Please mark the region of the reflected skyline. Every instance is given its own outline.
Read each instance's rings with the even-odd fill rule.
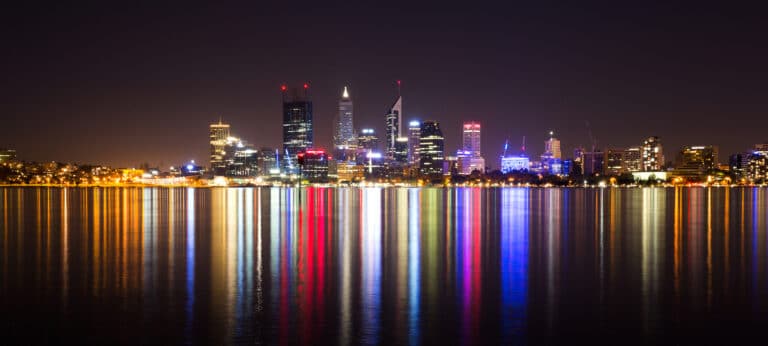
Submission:
[[[43,315],[52,327],[31,337],[34,342],[89,335],[88,342],[103,343],[116,339],[155,343],[180,339],[186,342],[315,344],[320,340],[343,344],[417,344],[437,340],[463,343],[517,343],[565,340],[593,335],[616,337],[630,333],[643,343],[682,341],[692,338],[732,338],[735,330],[744,338],[766,321],[768,278],[764,274],[768,232],[765,188],[686,188],[641,189],[315,188],[86,188],[0,188],[3,209],[0,233],[1,294],[3,331],[7,336],[35,326]]]

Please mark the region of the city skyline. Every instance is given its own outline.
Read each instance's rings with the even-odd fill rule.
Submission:
[[[26,160],[106,163],[113,166],[164,165],[191,159],[203,162],[209,156],[202,125],[221,117],[258,146],[280,144],[281,108],[275,87],[310,82],[313,87],[315,142],[330,148],[340,86],[349,86],[355,96],[355,127],[373,127],[384,141],[381,119],[397,93],[395,81],[402,80],[405,105],[403,124],[412,119],[439,121],[446,136],[446,151],[459,147],[461,122],[471,118],[487,125],[483,135],[484,157],[497,157],[508,137],[515,144],[525,135],[530,144],[546,140],[546,129],[555,129],[565,152],[591,145],[590,131],[603,148],[634,146],[648,136],[659,136],[672,151],[687,145],[718,145],[721,153],[737,153],[765,140],[764,130],[768,125],[765,84],[767,48],[759,44],[762,20],[746,9],[707,7],[594,8],[566,5],[553,8],[522,6],[508,19],[492,8],[477,10],[463,22],[465,8],[414,8],[406,13],[390,8],[368,9],[354,6],[338,9],[301,12],[289,16],[279,11],[236,11],[229,9],[190,8],[188,12],[134,8],[115,14],[103,8],[24,10],[7,23],[9,54],[4,56],[6,83],[2,85],[4,124],[0,129],[1,147],[15,148]],[[288,18],[309,23],[317,30],[309,32],[296,28],[275,29]],[[377,23],[397,12],[402,24],[383,31]],[[128,25],[135,16],[150,18],[141,28]],[[81,22],[69,31],[55,30],[56,24]],[[297,51],[309,52],[305,59],[279,59],[274,56],[298,56]],[[213,31],[198,26],[199,19],[209,17]],[[397,39],[397,53],[388,53],[382,48]],[[529,146],[534,157],[542,152],[538,144]],[[342,27],[337,18],[356,18]]]

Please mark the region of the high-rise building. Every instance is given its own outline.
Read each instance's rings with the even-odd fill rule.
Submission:
[[[464,122],[462,130],[462,150],[457,151],[457,156],[459,169],[459,173],[467,175],[475,171],[484,172],[485,170],[485,161],[481,154],[481,127],[480,123],[472,121],[474,122]]]
[[[226,153],[227,140],[230,136],[230,125],[223,123],[221,118],[218,123],[210,124],[209,130],[210,148],[210,168],[214,175],[225,175],[226,165],[225,159]]]
[[[394,157],[396,139],[401,137],[402,121],[402,97],[398,95],[398,98],[389,110],[386,116],[385,151],[388,159],[393,159]]]
[[[312,103],[309,97],[309,85],[305,83],[303,86],[303,90],[293,89],[291,95],[288,95],[287,87],[284,84],[281,88],[282,92],[283,116],[283,147],[284,151],[288,156],[284,158],[290,162],[294,162],[298,153],[313,147],[313,110]]]
[[[444,138],[438,123],[434,121],[426,121],[422,123],[420,138],[419,152],[420,160],[420,172],[425,175],[438,174],[443,174],[444,148]]]
[[[707,146],[686,146],[681,149],[676,160],[675,171],[681,175],[699,175],[718,168],[718,147],[709,145]]]
[[[624,159],[626,156],[626,150],[619,148],[610,148],[605,150],[604,167],[604,173],[608,175],[619,175],[627,171],[625,166]]]
[[[470,152],[471,157],[481,157],[481,127],[480,123],[476,122],[466,122],[463,124],[462,139],[462,150]]]
[[[408,134],[409,148],[408,153],[409,157],[408,164],[414,165],[419,163],[419,147],[420,143],[421,123],[415,120],[409,122]]]
[[[546,158],[554,158],[561,159],[562,157],[561,151],[560,140],[554,137],[554,132],[550,130],[549,134],[549,138],[545,142],[545,150],[542,156],[542,161]]]
[[[358,150],[365,152],[374,151],[379,151],[379,140],[373,128],[362,128],[357,137],[357,146]]]
[[[338,112],[334,132],[334,145],[337,150],[344,150],[348,149],[354,138],[353,117],[353,102],[349,94],[347,87],[345,86],[338,104]]]
[[[659,137],[655,136],[651,136],[645,140],[642,146],[642,167],[643,171],[660,171],[664,164],[664,159],[662,147]]]
[[[637,172],[642,171],[642,152],[641,147],[629,147],[624,152],[624,157],[622,158],[624,167],[627,172]]]
[[[409,141],[407,137],[398,137],[395,144],[394,162],[405,166],[408,162],[408,153]]]

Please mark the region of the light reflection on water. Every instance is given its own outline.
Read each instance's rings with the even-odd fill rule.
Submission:
[[[0,188],[2,211],[0,223],[0,332],[34,342],[81,341],[89,343],[132,342],[270,343],[413,344],[438,342],[468,344],[568,341],[590,338],[639,342],[688,343],[695,340],[736,342],[757,333],[768,321],[766,258],[768,239],[766,189],[751,188],[589,189],[506,189],[307,188],[179,189],[153,188]]]

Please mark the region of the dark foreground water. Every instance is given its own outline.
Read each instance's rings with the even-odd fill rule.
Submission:
[[[768,192],[757,188],[564,189],[405,189],[304,189],[299,197],[297,189],[35,188],[0,188],[0,343],[103,343],[425,344],[604,343],[725,344],[762,342],[768,326]]]

